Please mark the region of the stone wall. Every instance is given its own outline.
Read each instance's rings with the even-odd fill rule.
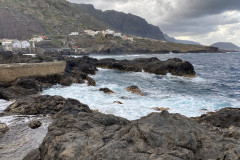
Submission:
[[[66,62],[58,61],[54,62],[36,63],[27,63],[9,64],[0,64],[0,81],[7,82],[11,82],[15,80],[15,79],[19,77],[34,76],[43,76],[60,73],[64,72],[66,67]]]

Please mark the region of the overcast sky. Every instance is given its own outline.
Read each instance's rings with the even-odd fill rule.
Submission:
[[[93,4],[97,9],[106,10],[114,10],[121,11],[127,13],[131,13],[139,16],[145,19],[150,23],[159,26],[161,30],[169,35],[179,39],[192,40],[208,45],[217,42],[232,42],[240,46],[240,0],[68,0],[76,3],[82,3]]]

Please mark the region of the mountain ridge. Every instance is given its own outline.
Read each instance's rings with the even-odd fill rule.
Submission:
[[[7,15],[12,15],[11,21],[16,21],[19,27],[14,28],[13,24],[9,25],[9,20],[5,17],[9,16],[2,17],[6,14],[1,14],[2,18],[0,22],[0,26],[2,26],[2,30],[0,30],[0,38],[14,38],[22,39],[29,38],[36,34],[47,34],[54,35],[69,34],[70,32],[82,30],[86,29],[101,30],[110,29],[121,32],[125,34],[143,37],[146,38],[151,38],[160,40],[164,40],[163,34],[159,27],[151,25],[144,19],[140,17],[130,14],[126,14],[121,12],[113,11],[103,11],[95,9],[93,5],[77,4],[71,3],[65,0],[58,0],[60,1],[52,0],[20,0],[22,1],[14,0],[0,0],[0,12],[6,12],[6,6],[9,10]],[[28,21],[24,21],[18,22],[16,19],[17,15],[26,19],[26,17],[33,17],[29,20],[34,23],[28,26]],[[22,30],[19,28],[26,28],[26,30]],[[14,32],[12,33],[12,29]]]
[[[149,38],[161,40],[164,40],[164,36],[162,31],[161,31],[159,27],[153,25],[148,23],[146,20],[138,16],[134,15],[130,13],[127,14],[122,12],[118,12],[114,10],[100,11],[102,10],[95,9],[93,5],[89,4],[80,4],[83,9],[87,9],[90,14],[94,17],[120,32],[127,34],[131,34],[136,36],[140,36],[145,38]]]

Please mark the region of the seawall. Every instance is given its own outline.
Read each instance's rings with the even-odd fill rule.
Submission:
[[[54,74],[63,73],[65,70],[66,66],[66,62],[60,61],[55,61],[57,62],[53,62],[35,63],[25,63],[7,64],[0,64],[0,81],[7,82],[11,82],[15,80],[19,77],[36,76],[44,76]]]

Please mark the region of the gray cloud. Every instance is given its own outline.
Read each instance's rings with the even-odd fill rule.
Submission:
[[[240,35],[240,30],[239,26],[240,22],[240,0],[150,0],[110,0],[68,0],[75,3],[86,3],[93,4],[96,8],[104,10],[115,9],[113,10],[121,11],[127,13],[131,13],[145,18],[148,22],[158,26],[165,32],[173,36],[186,38],[189,39],[193,38],[200,41],[204,39],[205,43],[212,43],[214,40],[214,38],[210,39],[202,38],[204,36],[209,37],[213,34],[219,34],[219,36],[214,36],[216,37],[215,41],[219,41],[218,37],[219,38],[228,40],[232,39],[221,35],[225,26],[227,34],[231,32],[233,37],[237,34]],[[236,30],[232,31],[228,28],[230,24],[231,28]],[[200,39],[196,39],[197,36]],[[238,39],[239,44],[240,46],[240,42]]]
[[[212,14],[219,14],[225,11],[234,10],[239,10],[240,2],[239,0],[186,0],[180,1],[179,0],[177,1],[178,6],[176,12],[180,15],[184,17],[197,17],[204,16]]]

